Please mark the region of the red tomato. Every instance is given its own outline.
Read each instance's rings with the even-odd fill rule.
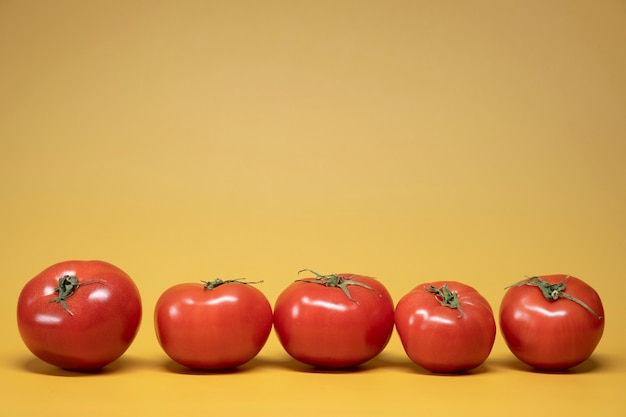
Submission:
[[[509,348],[515,356],[523,362],[538,369],[555,371],[568,369],[585,361],[592,353],[601,339],[605,323],[603,306],[599,297],[595,290],[579,279],[571,276],[560,274],[554,275],[533,277],[509,287],[502,300],[500,310],[500,324],[503,336]]]
[[[323,276],[311,271],[316,277],[295,281],[281,293],[276,301],[274,313],[274,326],[280,342],[287,353],[297,360],[306,364],[323,368],[336,369],[353,367],[363,363],[377,356],[387,344],[393,331],[393,302],[385,287],[378,281],[373,278],[351,274],[335,274]]]
[[[43,361],[62,368],[77,370],[93,370],[101,368],[119,358],[128,348],[136,336],[142,315],[140,294],[132,279],[118,267],[102,261],[66,261],[51,266],[30,280],[24,287],[19,297],[17,308],[17,319],[20,335],[30,351]]]
[[[249,361],[258,354],[268,339],[272,326],[272,313],[271,306],[262,292],[245,282],[238,280],[225,280],[218,279],[204,284],[196,283],[179,284],[168,289],[159,298],[155,307],[155,327],[157,338],[162,348],[169,357],[180,364],[191,368],[203,370],[219,370],[237,367]]]
[[[405,351],[411,360],[418,365],[432,372],[445,373],[468,371],[481,365],[488,357],[494,344],[496,329],[494,316],[488,301],[473,288],[460,282],[448,281],[446,282],[435,282],[419,285],[409,292],[398,302],[395,312],[395,324]]]

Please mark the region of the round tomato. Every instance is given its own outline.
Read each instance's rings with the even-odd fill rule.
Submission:
[[[375,357],[386,347],[393,330],[393,302],[386,288],[378,281],[373,278],[352,274],[335,274],[322,276],[310,270],[316,277],[296,281],[286,288],[277,299],[274,311],[274,326],[280,342],[287,353],[297,360],[306,364],[323,368],[336,369],[354,367]]]
[[[132,279],[118,267],[102,261],[67,261],[53,265],[32,278],[24,287],[19,296],[17,308],[17,320],[19,332],[25,344],[31,352],[43,361],[59,367],[74,370],[93,370],[101,368],[119,358],[128,348],[136,336],[142,315],[140,294]]]
[[[271,306],[263,293],[247,283],[240,280],[230,280],[224,281],[219,278],[211,282],[179,284],[166,290],[157,301],[154,314],[156,335],[161,347],[167,355],[177,363],[191,368],[203,370],[219,370],[233,368],[248,362],[258,354],[268,339],[272,326],[272,313]]]
[[[502,300],[500,310],[500,324],[503,336],[509,348],[515,356],[523,362],[537,369],[552,371],[564,370],[580,364],[590,356],[598,344],[603,333],[605,323],[603,305],[595,290],[579,279],[572,276],[559,274],[544,276],[534,276],[509,287]]]
[[[400,299],[395,309],[395,324],[405,351],[410,359],[418,365],[432,372],[441,373],[448,373],[468,371],[481,365],[489,356],[495,340],[496,328],[494,316],[488,301],[473,288],[460,282],[448,281],[423,284],[417,286]]]

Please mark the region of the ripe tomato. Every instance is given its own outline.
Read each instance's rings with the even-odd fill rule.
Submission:
[[[219,278],[211,282],[179,284],[166,290],[157,301],[154,314],[156,335],[161,347],[169,357],[180,364],[191,368],[203,370],[219,370],[237,367],[249,361],[258,354],[268,339],[272,326],[272,313],[271,306],[263,293],[249,284],[239,280],[230,280],[224,281]]]
[[[395,315],[395,324],[405,351],[411,360],[418,365],[432,372],[441,373],[450,373],[467,371],[477,367],[487,359],[493,346],[496,333],[495,319],[488,301],[473,288],[460,282],[449,281],[445,282],[435,282],[419,285],[402,297],[396,306]]]
[[[296,281],[286,288],[277,299],[274,312],[274,326],[280,342],[287,353],[297,360],[306,364],[323,368],[347,368],[359,365],[377,356],[387,344],[393,331],[393,302],[386,288],[378,281],[373,278],[351,274],[335,274],[322,276],[310,270],[316,277]]]
[[[538,369],[552,371],[569,369],[585,361],[592,353],[600,341],[605,325],[603,305],[596,291],[578,278],[561,274],[531,277],[508,288],[501,303],[500,312],[500,324],[503,336],[509,348],[515,356],[523,362]]]
[[[17,312],[18,329],[25,344],[31,352],[43,361],[59,367],[74,370],[93,370],[101,368],[119,358],[128,348],[136,336],[142,315],[140,294],[132,279],[118,267],[102,261],[66,261],[51,266],[34,277],[24,286],[18,299]]]

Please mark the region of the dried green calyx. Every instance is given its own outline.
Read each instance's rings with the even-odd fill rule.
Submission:
[[[210,281],[200,281],[205,284],[204,287],[205,290],[211,290],[219,286],[226,284],[236,283],[249,285],[250,284],[256,284],[263,283],[263,280],[254,282],[244,282],[245,278],[240,278],[228,280],[223,280],[219,278],[214,279],[216,280]]]
[[[447,307],[458,310],[459,312],[458,318],[462,318],[463,314],[458,298],[458,295],[456,291],[451,291],[445,284],[439,288],[432,285],[423,288],[428,292],[435,294],[435,297],[440,304]]]
[[[312,283],[326,286],[327,287],[336,287],[342,290],[349,300],[357,304],[359,304],[357,300],[353,299],[347,286],[358,286],[376,292],[373,288],[359,281],[351,280],[352,276],[346,277],[342,275],[336,274],[322,275],[310,269],[303,269],[298,272],[298,274],[306,271],[315,275],[315,279],[313,280],[308,279],[296,280],[298,282]]]
[[[526,285],[538,287],[542,292],[545,298],[550,301],[555,301],[561,298],[564,298],[575,302],[583,307],[591,313],[598,319],[604,318],[598,314],[590,307],[580,299],[576,298],[565,292],[567,286],[565,282],[570,276],[569,275],[556,284],[551,284],[539,276],[533,276],[505,288],[506,289],[518,286]]]
[[[74,314],[67,305],[66,300],[69,297],[81,286],[92,283],[97,282],[106,282],[103,280],[90,280],[80,283],[77,276],[71,275],[65,275],[58,280],[58,287],[56,287],[54,291],[58,293],[58,297],[53,299],[49,300],[49,302],[53,302],[60,303],[63,308],[71,315],[75,315]]]

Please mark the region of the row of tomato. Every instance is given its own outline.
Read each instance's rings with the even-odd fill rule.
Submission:
[[[164,352],[176,362],[195,369],[218,370],[236,367],[253,359],[264,346],[273,327],[283,348],[296,360],[316,367],[338,369],[354,367],[375,357],[385,348],[395,326],[407,356],[418,365],[432,372],[445,373],[468,371],[482,364],[490,354],[496,335],[494,313],[487,300],[471,286],[455,281],[432,282],[418,285],[395,304],[381,281],[354,273],[322,275],[310,270],[303,270],[309,277],[296,280],[280,293],[273,308],[266,297],[254,284],[241,279],[179,284],[167,289],[158,299],[154,311],[156,337]],[[103,367],[121,357],[137,335],[142,313],[140,293],[131,278],[117,266],[101,261],[65,261],[47,268],[28,282],[19,295],[17,310],[18,329],[25,344],[37,358],[56,366],[76,370],[91,370]],[[591,355],[601,338],[605,323],[602,302],[594,289],[579,279],[564,275],[533,276],[509,287],[500,304],[500,328],[507,345],[515,356],[530,366],[545,370],[564,370],[580,364]]]

